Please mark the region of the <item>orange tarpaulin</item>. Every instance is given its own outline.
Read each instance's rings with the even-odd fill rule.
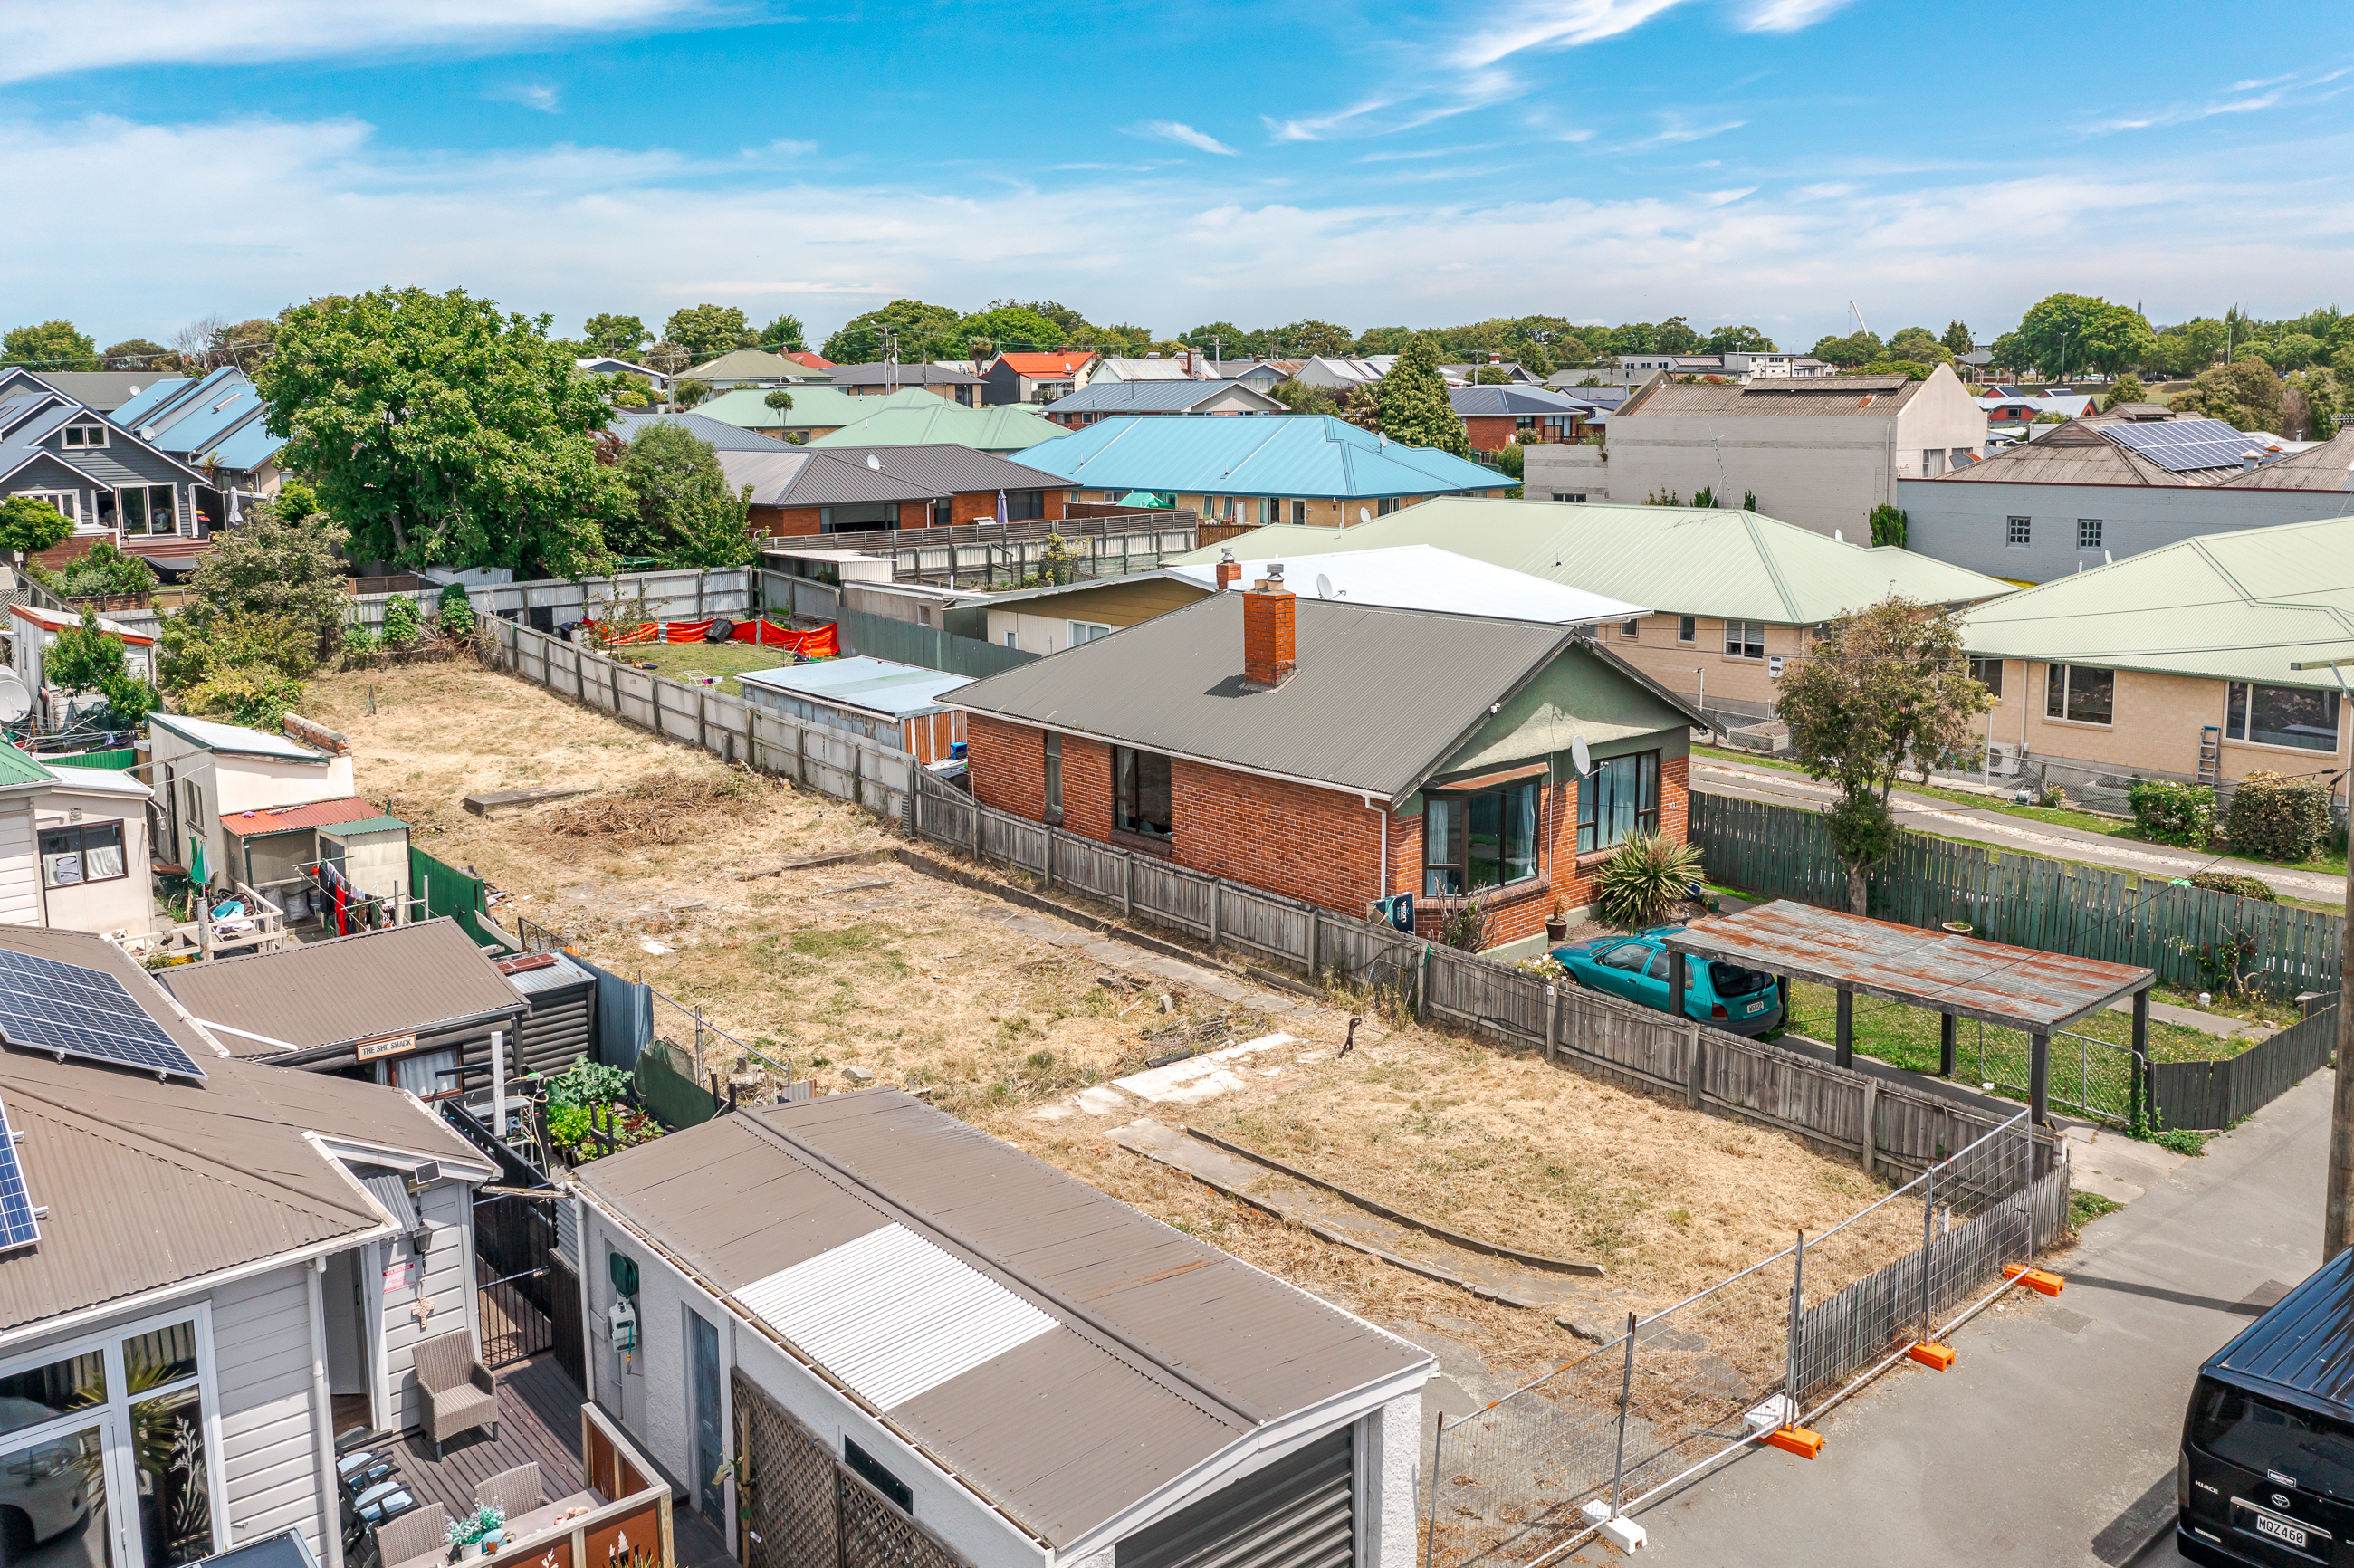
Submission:
[[[761,620],[734,622],[730,641],[791,649],[808,658],[827,658],[840,656],[838,628],[832,624],[805,631],[795,631]],[[696,622],[645,622],[631,632],[603,638],[606,646],[621,646],[652,642],[691,643],[705,641],[714,620],[708,620]]]

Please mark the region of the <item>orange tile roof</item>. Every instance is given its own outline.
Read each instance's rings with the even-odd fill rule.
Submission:
[[[1092,351],[1073,351],[1045,353],[1006,353],[1000,355],[1000,360],[1024,376],[1072,375],[1095,356]]]
[[[235,836],[255,836],[366,820],[382,814],[376,804],[356,795],[334,800],[221,815],[219,821],[226,831]]]
[[[783,357],[811,368],[831,368],[835,364],[814,351],[804,350],[785,354]]]

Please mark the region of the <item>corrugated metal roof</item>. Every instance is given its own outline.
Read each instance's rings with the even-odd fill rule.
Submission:
[[[1279,401],[1236,380],[1197,380],[1181,377],[1169,379],[1096,381],[1046,406],[1052,414],[1133,412],[1163,414],[1188,412],[1234,393],[1261,411],[1275,412],[1286,408]]]
[[[5,740],[0,740],[0,788],[37,784],[46,785],[58,781],[55,773]]]
[[[2101,427],[2089,421],[2075,420],[1976,462],[1959,468],[1930,482],[2065,483],[2173,487],[2197,486],[2205,482],[2193,475],[2173,472],[2101,434]]]
[[[578,1173],[582,1190],[731,1296],[890,1225],[903,1228],[1055,1324],[888,1408],[889,1420],[942,1465],[1050,1542],[1064,1546],[1239,1443],[1268,1423],[1427,1371],[1426,1353],[1131,1209],[1061,1172],[895,1090],[873,1090],[731,1115],[599,1160]]]
[[[684,428],[724,454],[731,451],[759,452],[796,450],[771,436],[759,435],[743,427],[753,424],[770,429],[777,425],[774,412],[761,408],[766,420],[730,420],[719,417],[714,410],[731,398],[749,398],[755,408],[766,393],[760,389],[729,393],[701,406],[699,410],[665,413],[615,409],[609,427],[625,441],[634,439],[636,431],[662,424]],[[796,428],[790,417],[783,429]],[[794,391],[797,405],[803,393]]]
[[[1065,482],[1056,475],[1017,461],[960,445],[930,443],[863,447],[842,443],[822,449],[826,457],[905,482],[924,486],[939,494],[1024,491],[1064,487]],[[870,456],[881,467],[875,469],[867,462]]]
[[[357,795],[333,800],[222,815],[218,819],[223,829],[235,837],[253,837],[330,825],[360,821],[381,815],[375,804]]]
[[[135,429],[146,414],[163,407],[196,384],[196,378],[166,376],[143,387],[139,393],[108,412],[109,418],[123,429]]]
[[[839,704],[896,718],[941,711],[940,697],[970,683],[970,676],[903,664],[870,656],[855,656],[810,663],[740,673],[737,680],[822,702]]]
[[[2154,983],[2154,970],[1908,927],[1778,899],[1734,915],[1697,920],[1661,938],[1668,948],[1696,954],[2042,1034]]]
[[[1908,551],[1843,543],[1772,518],[1739,511],[1442,497],[1343,529],[1278,524],[1176,556],[1173,565],[1214,561],[1221,547],[1254,556],[1303,561],[1311,556],[1421,543],[1661,611],[1797,625],[1824,621],[1899,593],[1932,603],[1969,602],[2011,592],[2013,585]],[[1312,581],[1312,564],[1291,568],[1293,579]]]
[[[1064,429],[1023,405],[1001,405],[971,409],[919,388],[879,397],[863,397],[859,402],[875,406],[875,411],[844,427],[811,439],[808,446],[823,450],[840,447],[893,446],[950,443],[982,451],[1014,452],[1065,435]]]
[[[1474,385],[1449,390],[1450,406],[1459,417],[1513,417],[1588,413],[1596,408],[1569,394],[1521,385]]]
[[[54,610],[40,605],[11,602],[7,607],[11,614],[49,631],[58,631],[80,626],[81,622],[80,615]],[[151,646],[156,641],[155,638],[124,629],[120,623],[102,616],[97,618],[98,628],[131,646]]]
[[[1641,397],[1630,400],[1617,412],[1620,418],[1796,417],[1886,419],[1893,418],[1926,384],[1901,376],[1847,376],[1820,377],[1766,377],[1743,385],[1682,385],[1662,380]]]
[[[384,1166],[356,1161],[346,1161],[346,1167],[360,1183],[404,1231],[415,1231],[419,1226],[419,1216],[408,1190],[406,1173]]]
[[[2266,489],[2300,489],[2339,493],[2354,487],[2354,427],[2341,429],[2327,441],[2266,464],[2254,471],[2233,473],[2217,482],[2218,488]]]
[[[409,831],[409,825],[401,820],[387,815],[378,815],[369,818],[322,825],[332,829],[331,837],[342,839],[359,834]]]
[[[835,387],[869,386],[915,387],[934,386],[981,386],[980,378],[969,372],[930,362],[904,363],[895,366],[874,362],[831,366],[826,372]]]
[[[113,973],[164,1032],[205,1062],[207,1076],[201,1084],[12,1050],[0,1053],[0,1093],[23,1139],[18,1148],[33,1202],[49,1208],[39,1245],[0,1256],[0,1328],[10,1329],[382,1228],[387,1221],[303,1133],[358,1142],[487,1174],[484,1160],[441,1122],[395,1089],[221,1058],[215,1044],[187,1022],[141,967],[102,938],[12,927],[0,931],[0,947]]]
[[[1306,599],[1294,600],[1298,672],[1275,690],[1247,690],[1242,679],[1242,593],[1221,594],[975,683],[956,694],[952,705],[1158,750],[1396,799],[1409,793],[1507,692],[1575,641],[1564,628],[1524,621],[1402,610]]]
[[[1060,1326],[1055,1319],[969,1265],[896,1223],[885,1225],[735,1290],[736,1301],[803,1350],[877,1408],[887,1411]]]
[[[2292,671],[2292,662],[2342,658],[2354,649],[2354,517],[2331,517],[2313,522],[2211,534],[2153,549],[2016,592],[1967,612],[1962,624],[1966,645],[1975,654],[2338,690],[2330,670]]]
[[[1095,357],[1093,351],[1075,350],[1049,352],[1012,352],[1001,354],[995,363],[1003,363],[1023,376],[1035,378],[1071,376]]]
[[[459,1022],[524,1009],[525,999],[454,921],[445,917],[258,954],[158,971],[163,984],[195,1016],[305,1050],[387,1034],[427,1031]]]
[[[731,491],[750,486],[752,505],[804,507],[875,502],[929,501],[942,493],[928,486],[843,460],[837,454],[771,442],[767,450],[723,450],[717,455]]]
[[[1494,471],[1440,450],[1395,444],[1329,416],[1267,415],[1248,418],[1177,415],[1110,417],[1026,453],[1023,461],[1079,485],[1108,490],[1372,499],[1499,488],[1509,482]]]
[[[712,360],[682,372],[679,379],[694,378],[702,380],[773,378],[797,382],[822,378],[832,373],[819,370],[771,352],[756,348],[743,348],[727,352]]]
[[[727,391],[697,406],[691,418],[728,426],[740,432],[734,441],[739,450],[758,450],[742,447],[742,432],[749,431],[772,443],[779,438],[766,432],[833,429],[869,417],[885,399],[856,395],[811,382],[782,388],[792,397],[792,408],[780,413],[765,406],[769,389],[752,388]],[[718,439],[695,425],[697,433],[719,445]],[[938,399],[936,395],[911,388],[913,395]]]
[[[506,976],[511,985],[527,997],[547,992],[572,989],[580,985],[593,982],[594,976],[562,954],[550,955],[557,960],[554,964],[519,970]]]
[[[264,757],[322,764],[330,760],[325,753],[281,735],[188,715],[158,712],[150,715],[150,722],[208,750],[238,755]]]

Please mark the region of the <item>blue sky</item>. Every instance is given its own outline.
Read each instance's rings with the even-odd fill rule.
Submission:
[[[1056,298],[1090,317],[1173,333],[1204,321],[1440,324],[1502,313],[1754,323],[1787,345],[1842,329],[1850,298],[1876,331],[1962,316],[1986,339],[2055,289],[2141,302],[2159,323],[2238,304],[2271,315],[2338,299],[2354,226],[2354,35],[2342,6],[2276,0],[2235,23],[2211,7],[2045,4],[2015,13],[1872,0],[1493,0],[1475,5],[1254,4],[1233,0],[0,0],[0,136],[18,222],[0,254],[0,325],[67,314],[105,342],[384,283],[468,288],[571,329],[601,309],[648,317],[706,300],[801,316],[814,333],[903,294],[971,309],[997,297]]]

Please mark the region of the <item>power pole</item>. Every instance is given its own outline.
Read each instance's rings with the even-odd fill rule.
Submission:
[[[2348,977],[2354,974],[2354,858],[2350,856],[2340,958],[2341,973],[2337,1016],[2332,1116],[2323,1246],[2325,1264],[2354,1245],[2354,1007],[2349,1007],[2346,988]],[[2339,683],[2342,702],[2349,694],[2341,667],[2354,659],[2292,662],[2293,670],[2329,668]]]

